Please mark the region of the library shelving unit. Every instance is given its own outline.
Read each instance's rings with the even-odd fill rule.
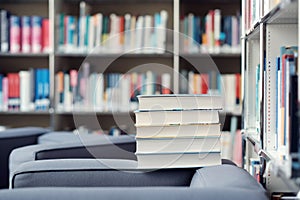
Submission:
[[[297,105],[297,103],[291,103],[294,94],[296,94],[292,88],[299,87],[299,83],[294,85],[287,80],[292,80],[293,76],[299,75],[299,71],[293,72],[289,66],[292,62],[297,67],[297,51],[290,52],[286,53],[285,50],[299,46],[299,4],[297,0],[283,0],[278,2],[274,1],[252,1],[253,5],[246,1],[242,1],[242,18],[243,22],[242,45],[242,59],[243,95],[243,112],[242,110],[244,136],[246,144],[245,149],[245,168],[257,178],[266,188],[272,197],[295,197],[300,189],[299,174],[298,163],[298,150],[299,142],[295,137],[299,138],[299,129],[294,130],[290,128],[299,123],[298,118],[292,120],[292,113],[298,110],[291,105]],[[284,61],[285,54],[291,55],[291,60]],[[287,115],[282,113],[282,108],[288,110]],[[283,101],[290,102],[289,104],[282,104]]]
[[[180,78],[178,74],[172,72],[179,72],[183,69],[188,71],[194,70],[193,65],[197,65],[205,69],[205,65],[216,64],[221,74],[229,74],[240,73],[241,54],[239,47],[232,52],[230,48],[226,51],[210,52],[206,53],[212,57],[208,62],[205,56],[200,52],[181,52],[181,42],[177,33],[181,32],[182,28],[180,24],[182,18],[190,13],[200,16],[204,19],[205,16],[209,10],[220,9],[222,15],[228,15],[237,16],[240,10],[241,4],[239,0],[215,0],[211,1],[205,0],[198,1],[194,0],[148,0],[144,1],[138,0],[127,0],[123,1],[119,0],[85,0],[90,14],[102,13],[105,16],[109,16],[113,13],[119,16],[125,16],[128,12],[133,16],[148,15],[152,15],[163,10],[167,11],[168,15],[168,19],[166,25],[167,29],[174,30],[166,33],[166,47],[167,51],[164,53],[133,53],[117,55],[108,51],[95,54],[89,54],[84,51],[65,51],[60,48],[59,18],[61,13],[72,16],[77,16],[81,15],[80,4],[81,0],[19,0],[7,1],[9,0],[0,2],[0,9],[7,10],[16,15],[21,16],[25,15],[29,16],[38,15],[49,19],[49,51],[45,53],[0,53],[1,65],[0,73],[5,74],[9,72],[18,72],[21,70],[26,70],[38,68],[49,68],[49,92],[50,106],[48,110],[42,111],[6,111],[0,112],[0,118],[1,124],[10,127],[14,127],[26,125],[33,125],[50,127],[54,130],[73,130],[74,128],[82,125],[89,129],[98,129],[92,123],[96,118],[104,130],[108,130],[117,123],[115,118],[119,119],[126,130],[130,132],[134,131],[133,121],[134,115],[131,111],[105,111],[97,110],[94,112],[90,110],[77,110],[73,112],[69,109],[65,109],[57,105],[57,98],[59,98],[56,92],[58,85],[56,78],[57,72],[69,72],[70,69],[81,70],[84,61],[97,64],[94,66],[91,64],[90,72],[103,73],[126,73],[136,67],[141,66],[138,72],[143,73],[148,72],[147,65],[152,64],[151,70],[155,69],[155,73],[160,74],[171,71],[171,82],[170,87],[174,93],[180,93]],[[229,130],[230,124],[226,118],[224,129]],[[240,114],[234,113],[226,116],[238,116],[240,119]],[[107,69],[100,68],[109,64]],[[81,122],[76,125],[76,121]]]

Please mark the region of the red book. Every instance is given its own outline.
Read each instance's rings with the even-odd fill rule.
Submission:
[[[124,43],[124,37],[125,23],[124,16],[120,16],[119,21],[120,19],[120,44],[123,45]]]
[[[9,73],[7,74],[8,80],[8,106],[9,110],[18,109],[20,105],[19,98],[20,100],[20,81],[19,74],[17,73]]]
[[[64,19],[64,44],[66,45],[68,41],[68,37],[67,39],[68,35],[67,33],[68,31],[68,16],[65,16]]]
[[[240,89],[241,85],[240,86],[241,82],[241,79],[240,74],[237,73],[236,76],[236,104],[239,105],[240,103],[241,91],[241,87]]]
[[[49,19],[43,19],[42,24],[42,51],[45,52],[49,52],[49,46],[50,48],[49,41]]]
[[[202,87],[202,94],[207,94],[208,93],[209,83],[209,75],[207,74],[201,74],[201,77],[202,81],[201,79]]]

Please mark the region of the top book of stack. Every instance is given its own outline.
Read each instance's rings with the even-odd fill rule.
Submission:
[[[223,101],[222,96],[218,95],[208,95],[178,94],[171,94],[169,95],[140,95],[138,96],[139,104],[139,109],[140,111],[147,110],[180,110],[201,109],[208,109],[221,110],[223,107]]]

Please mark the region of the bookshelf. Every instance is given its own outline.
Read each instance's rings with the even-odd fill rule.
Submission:
[[[90,72],[109,74],[110,73],[125,73],[136,70],[139,73],[147,73],[151,62],[153,71],[157,74],[170,73],[170,87],[174,93],[179,93],[180,89],[179,74],[173,72],[179,72],[183,69],[190,71],[197,71],[192,65],[196,63],[200,63],[216,65],[221,74],[230,74],[241,73],[240,69],[241,55],[238,45],[235,51],[228,47],[226,51],[202,53],[204,52],[180,52],[182,46],[180,39],[176,33],[181,31],[180,20],[191,13],[204,19],[209,10],[217,9],[221,9],[221,15],[236,16],[240,9],[240,1],[236,0],[216,0],[212,1],[176,0],[149,1],[131,0],[122,1],[118,0],[111,1],[105,0],[98,1],[86,0],[87,10],[92,15],[101,13],[105,16],[109,16],[113,13],[119,16],[125,16],[128,12],[133,16],[142,16],[151,15],[151,16],[164,10],[168,13],[168,19],[165,27],[176,32],[167,31],[165,46],[166,52],[139,53],[109,52],[111,51],[91,52],[85,50],[73,48],[70,50],[60,47],[60,35],[59,16],[62,14],[76,17],[80,16],[80,0],[41,0],[43,1],[31,0],[27,1],[21,0],[14,0],[12,1],[1,1],[0,8],[9,11],[13,14],[19,16],[25,15],[30,16],[34,15],[49,19],[49,49],[45,52],[29,53],[31,52],[21,53],[0,52],[0,56],[2,61],[0,73],[5,74],[11,72],[18,72],[22,70],[45,68],[49,69],[49,99],[50,103],[49,108],[43,111],[6,111],[0,112],[1,121],[4,125],[12,127],[20,126],[17,121],[23,121],[27,125],[40,125],[53,128],[55,130],[71,130],[75,128],[75,124],[83,118],[85,118],[84,122],[92,121],[97,119],[106,131],[111,127],[118,124],[117,120],[122,121],[121,126],[126,126],[130,131],[134,130],[133,122],[134,116],[132,111],[122,111],[79,109],[73,112],[63,106],[59,107],[57,101],[58,96],[56,90],[58,84],[56,78],[58,72],[69,73],[69,70],[74,69],[80,71],[84,62],[91,62]],[[226,119],[225,129],[229,131],[230,123],[230,116],[238,116],[240,121],[240,113],[230,112]],[[213,58],[208,61],[207,57],[208,53]],[[99,128],[91,125],[91,129]],[[115,114],[118,119],[114,119]],[[18,120],[14,123],[13,119]],[[80,122],[79,125],[85,125]],[[106,68],[103,66],[110,66]]]
[[[242,8],[243,12],[242,17],[244,22],[242,37],[242,70],[244,94],[243,105],[243,121],[242,125],[244,130],[246,143],[245,152],[245,168],[250,172],[268,189],[270,196],[277,197],[287,197],[292,194],[295,197],[298,193],[300,188],[299,181],[299,170],[297,166],[299,150],[298,140],[299,136],[299,129],[294,127],[299,123],[298,116],[292,113],[297,112],[299,103],[297,88],[299,84],[297,77],[299,76],[299,69],[297,64],[298,54],[293,50],[295,46],[299,46],[299,1],[287,0],[282,1],[265,1],[261,3],[254,1],[250,5],[248,1],[242,1]],[[297,72],[293,72],[294,67],[297,67]],[[289,113],[284,109],[290,109]],[[286,55],[289,59],[285,60]],[[255,159],[258,163],[254,164]]]

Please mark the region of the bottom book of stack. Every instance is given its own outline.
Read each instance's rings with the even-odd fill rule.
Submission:
[[[181,152],[173,153],[149,153],[145,154],[141,153],[137,153],[138,165],[139,168],[185,168],[200,167],[207,166],[220,165],[221,163],[221,158],[220,151],[215,151],[217,152],[189,152],[179,153]]]

